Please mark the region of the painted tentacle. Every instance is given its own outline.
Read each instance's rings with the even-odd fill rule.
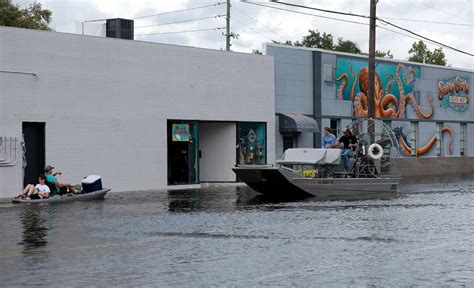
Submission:
[[[338,99],[341,100],[343,99],[343,94],[344,90],[346,87],[347,86],[349,77],[348,77],[347,73],[342,73],[339,77],[334,80],[337,81],[343,80],[343,81],[338,90],[337,96],[338,94]]]
[[[454,136],[453,129],[450,127],[446,127],[442,128],[442,133],[448,133],[450,135],[450,139],[448,147],[449,152],[452,154],[453,150],[453,137],[454,139],[453,134]]]
[[[395,81],[393,73],[391,73],[385,77],[388,79],[392,79],[386,84],[385,93],[387,94],[391,94],[390,91],[392,86]]]
[[[405,153],[406,155],[410,156],[411,154],[411,148],[405,141],[402,135],[400,135],[398,141],[399,139],[399,142],[400,146]]]
[[[412,104],[419,117],[423,119],[428,119],[432,117],[434,113],[434,106],[432,102],[432,98],[431,95],[427,95],[427,99],[430,106],[431,110],[429,113],[425,113],[422,111],[420,106],[415,99],[412,94],[409,95],[411,96],[410,99]]]
[[[356,72],[352,70],[352,63],[350,63],[350,72],[354,78],[353,85],[352,83],[350,94],[350,100],[353,101],[354,101],[355,97],[354,96],[356,86],[358,81],[358,77]]]
[[[358,92],[354,100],[354,116],[361,117],[368,117],[368,102],[367,97],[364,93],[360,92]]]
[[[396,118],[397,116],[396,108],[398,107],[398,102],[396,97],[392,94],[388,94],[383,97],[380,107],[382,116],[388,118]],[[388,108],[389,104],[393,104],[393,107],[389,107]]]

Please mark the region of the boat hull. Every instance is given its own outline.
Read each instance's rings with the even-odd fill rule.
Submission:
[[[255,165],[254,167],[234,167],[233,170],[236,174],[239,180],[245,183],[254,190],[267,196],[274,197],[280,197],[303,198],[312,196],[300,188],[291,183],[276,167],[260,166]]]
[[[63,202],[84,201],[98,199],[100,199],[104,198],[105,194],[109,192],[112,189],[102,189],[100,190],[88,193],[80,194],[64,195],[60,196],[55,196],[45,199],[32,199],[28,200],[24,199],[15,199],[11,201],[14,203],[32,203],[36,204],[43,203],[59,203]]]
[[[396,194],[400,179],[399,177],[374,178],[342,178],[307,178],[288,169],[272,167],[235,167],[233,170],[239,179],[258,192],[268,196],[305,197],[336,198],[358,196],[362,197],[379,195]]]

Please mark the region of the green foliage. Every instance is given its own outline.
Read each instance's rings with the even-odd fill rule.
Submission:
[[[412,43],[412,48],[408,51],[410,55],[408,60],[410,61],[437,65],[446,66],[447,62],[445,55],[441,48],[434,49],[433,51],[430,51],[427,46],[424,42],[420,40],[420,41]]]
[[[335,51],[352,53],[355,54],[362,54],[362,52],[360,48],[358,47],[356,43],[349,40],[343,40],[343,38],[338,38],[338,42],[335,46],[334,49]]]
[[[13,4],[11,0],[0,0],[0,25],[5,26],[44,30],[52,30],[49,26],[51,21],[52,11],[45,9],[43,9],[41,4],[36,2],[32,4],[27,8],[21,9],[19,5]]]
[[[317,31],[312,30],[308,30],[309,34],[303,37],[301,44],[302,45],[294,45],[296,46],[300,46],[330,50],[334,50],[333,36],[324,32],[323,34],[316,30]]]
[[[387,51],[387,52],[376,50],[375,52],[375,56],[381,58],[390,58],[392,59],[393,57],[393,53],[392,55],[390,50]]]

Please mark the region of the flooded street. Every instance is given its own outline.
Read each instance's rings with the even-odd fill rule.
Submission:
[[[474,285],[474,181],[465,181],[458,183],[406,185],[401,188],[401,194],[396,198],[346,201],[318,201],[311,199],[288,202],[266,200],[245,187],[207,188],[201,190],[158,192],[109,193],[104,200],[54,204],[28,205],[0,203],[0,281],[3,287],[35,285],[50,287],[77,286],[224,286],[321,286],[376,285],[391,286],[414,285]]]

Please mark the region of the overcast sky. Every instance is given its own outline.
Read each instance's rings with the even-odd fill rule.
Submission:
[[[262,43],[271,41],[300,40],[311,29],[332,34],[335,40],[340,37],[356,42],[364,52],[368,52],[368,26],[278,10],[249,4],[234,0],[232,4],[231,17],[231,31],[240,35],[239,39],[232,41],[232,51],[250,52],[254,49],[262,50]],[[474,0],[379,0],[377,7],[377,16],[421,35],[472,54],[474,53]],[[52,28],[59,32],[75,33],[77,23],[88,20],[119,17],[132,19],[137,17],[225,2],[225,0],[136,0],[132,1],[114,0],[38,0],[46,8],[53,12]],[[224,15],[226,10],[225,4],[214,6],[135,20],[135,35],[207,29],[225,27],[225,18],[221,17],[196,21],[167,25],[138,28],[144,26]],[[139,40],[216,49],[223,49],[225,45],[224,30],[169,34],[136,36],[135,40]],[[391,29],[403,34],[409,34],[389,26],[379,25],[377,29],[377,50],[385,51],[390,50],[395,59],[407,60],[410,47],[417,39],[398,34],[382,28]],[[369,0],[285,0],[285,2],[305,5],[325,9],[369,15]],[[474,58],[443,47],[449,65],[474,71]],[[285,9],[297,10],[306,13],[364,23],[369,22],[361,18],[343,16],[321,12],[294,8],[261,0],[254,0],[259,3]],[[29,0],[13,0],[23,6],[35,1]],[[427,44],[432,51],[439,45]],[[445,24],[422,22],[417,21],[444,22]],[[391,18],[402,18],[418,21],[400,20]],[[464,25],[455,25],[445,23],[454,23]]]

